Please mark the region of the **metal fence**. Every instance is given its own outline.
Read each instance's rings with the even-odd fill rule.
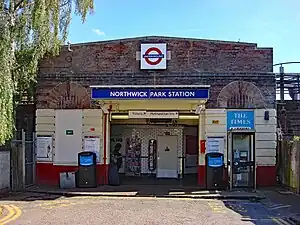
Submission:
[[[277,162],[277,171],[279,182],[284,185],[290,187],[290,188],[298,193],[300,193],[300,142],[299,138],[296,137],[292,140],[283,140],[279,141],[278,147]]]
[[[276,93],[281,96],[280,99],[283,100],[291,98],[293,100],[300,100],[300,74],[298,73],[285,73],[281,74],[276,74],[276,88],[277,86]]]
[[[27,133],[23,130],[16,132],[15,138],[11,144],[11,168],[12,178],[11,176],[12,184],[12,189],[14,190],[23,189],[27,186],[33,185],[35,182],[35,143],[35,133]]]
[[[10,174],[11,176],[10,169],[10,149],[2,146],[0,149],[0,193],[3,192],[5,192],[9,190],[11,186],[10,181]]]

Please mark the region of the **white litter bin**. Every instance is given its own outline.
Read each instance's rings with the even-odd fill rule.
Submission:
[[[74,188],[76,187],[75,178],[75,172],[64,172],[60,173],[60,188],[66,188],[64,189],[70,188]]]

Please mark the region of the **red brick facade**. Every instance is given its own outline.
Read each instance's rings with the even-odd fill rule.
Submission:
[[[253,102],[255,108],[275,108],[276,100],[276,90],[275,77],[273,73],[273,48],[258,48],[256,44],[248,43],[215,41],[195,39],[156,37],[143,37],[136,38],[71,45],[71,52],[67,46],[62,47],[61,54],[57,57],[45,58],[40,65],[37,89],[37,108],[57,108],[61,109],[68,108],[84,108],[95,107],[90,100],[90,85],[211,85],[207,108],[213,108],[236,107],[247,108],[247,101]],[[141,43],[166,43],[172,59],[167,61],[167,69],[154,71],[140,70],[140,62],[137,58]],[[275,166],[271,167],[261,166],[257,171],[257,178],[261,185],[270,185],[275,183]],[[198,166],[199,184],[203,184],[205,176],[205,167]],[[39,183],[44,183],[48,174],[39,172]],[[55,183],[58,178],[58,170],[53,176],[51,182]],[[41,165],[41,171],[49,171],[50,168],[45,168]]]
[[[211,85],[210,94],[209,107],[217,107],[216,101],[219,94],[223,87],[231,82],[241,80],[251,82],[261,90],[263,98],[267,106],[275,107],[275,81],[273,73],[272,75],[273,53],[272,48],[258,48],[256,44],[247,43],[215,41],[194,39],[156,37],[143,37],[137,38],[72,45],[69,52],[67,45],[62,48],[60,56],[46,59],[41,62],[37,90],[38,108],[63,108],[68,107],[65,105],[79,104],[74,108],[83,107],[88,107],[89,102],[83,103],[83,100],[67,104],[61,99],[85,99],[89,101],[85,96],[89,91],[89,85],[112,85],[117,84],[122,85],[129,84],[133,85],[174,84],[207,84]],[[140,43],[167,43],[167,50],[171,52],[171,60],[168,60],[166,70],[156,71],[150,71],[140,70],[140,61],[136,60],[137,52],[140,52]],[[55,87],[64,82],[72,82],[71,89],[76,89],[76,96],[66,95],[66,91],[59,92]]]

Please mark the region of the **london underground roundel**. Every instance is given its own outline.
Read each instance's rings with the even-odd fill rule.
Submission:
[[[166,50],[166,44],[141,44],[141,69],[166,69],[166,60],[167,62],[166,55],[167,51]]]

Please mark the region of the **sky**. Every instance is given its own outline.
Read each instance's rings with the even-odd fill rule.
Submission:
[[[145,36],[165,36],[194,38],[218,40],[248,42],[257,43],[259,47],[273,47],[274,51],[274,63],[294,61],[300,61],[300,0],[188,0],[152,0],[148,1],[138,0],[95,0],[95,8],[94,13],[88,16],[86,22],[82,23],[81,19],[77,16],[73,16],[68,39],[72,43],[76,43],[107,40],[132,37]],[[295,73],[300,73],[300,64],[295,64],[291,65],[285,65],[285,72]],[[274,72],[278,72],[280,67],[274,67]]]

